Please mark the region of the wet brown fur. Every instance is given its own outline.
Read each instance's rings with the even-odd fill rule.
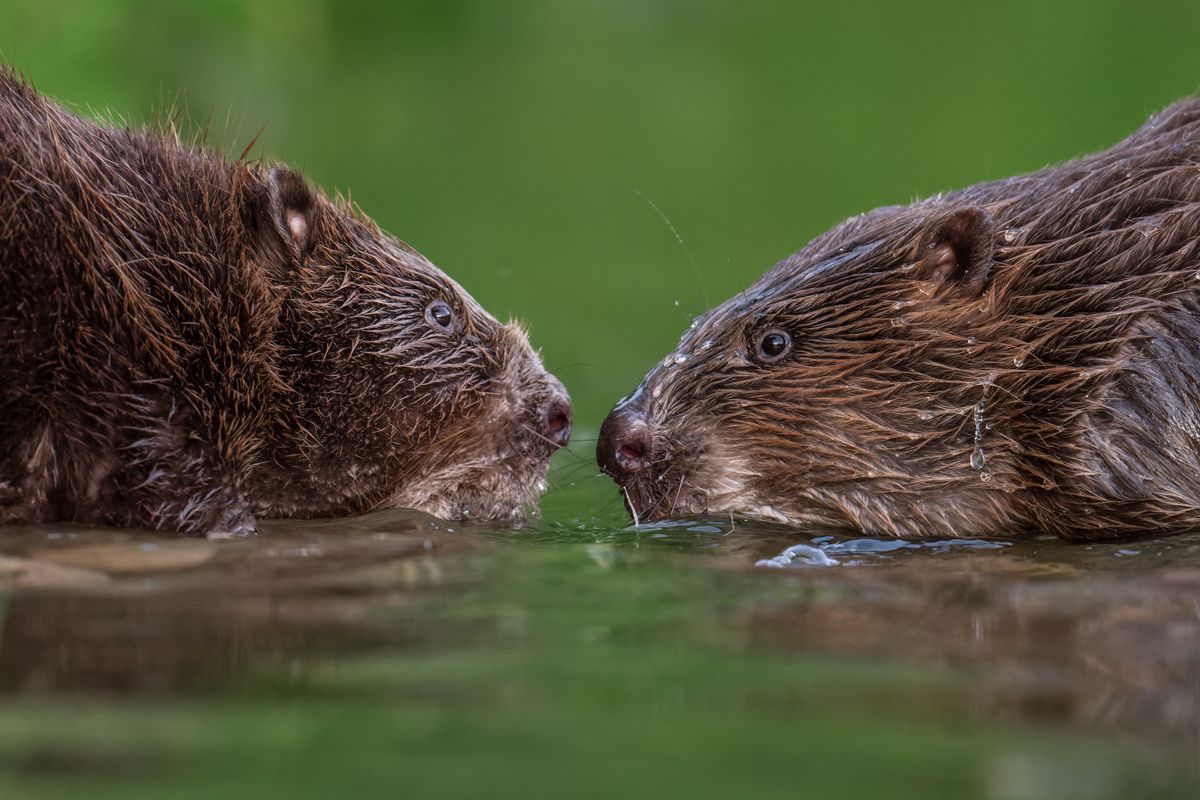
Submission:
[[[1190,98],[1151,118],[1138,132],[1109,150],[1034,174],[970,187],[903,207],[881,209],[843,223],[774,267],[745,292],[704,315],[622,407],[641,411],[654,433],[650,468],[621,480],[630,505],[641,519],[690,513],[728,513],[896,536],[983,536],[1047,532],[1090,541],[1200,528],[1200,100]],[[761,363],[753,351],[757,336],[768,329],[785,329],[794,339],[793,351],[778,363]],[[929,255],[940,247],[954,257],[932,265]]]
[[[500,325],[439,269],[347,207],[330,201],[287,169],[230,162],[167,135],[107,128],[79,118],[35,93],[30,86],[0,67],[0,522],[82,521],[202,533],[247,533],[256,515],[306,517],[351,514],[391,506],[416,507],[445,517],[508,518],[538,499],[552,447],[533,431],[549,397],[561,390],[515,325]],[[434,298],[450,304],[456,320],[453,333],[436,330],[424,313]]]

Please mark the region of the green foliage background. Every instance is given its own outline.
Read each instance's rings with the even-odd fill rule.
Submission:
[[[493,0],[186,2],[3,0],[0,4],[0,55],[29,74],[41,90],[79,108],[145,121],[169,104],[184,103],[192,120],[213,116],[214,138],[236,153],[262,128],[260,152],[300,167],[325,188],[345,190],[387,229],[421,249],[498,315],[519,317],[576,397],[580,427],[594,429],[605,411],[674,341],[692,314],[738,289],[814,235],[853,212],[1031,169],[1107,145],[1137,126],[1147,114],[1200,87],[1200,4],[1159,2],[825,3],[695,0]],[[695,261],[697,279],[685,251],[649,202],[670,217]]]

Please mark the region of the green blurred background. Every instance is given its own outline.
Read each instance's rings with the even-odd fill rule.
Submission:
[[[195,121],[212,114],[217,140],[236,153],[265,125],[259,151],[299,167],[328,190],[345,190],[387,229],[422,250],[499,317],[520,317],[576,398],[580,430],[595,429],[606,410],[674,343],[691,315],[727,296],[832,223],[872,207],[1032,169],[1108,145],[1138,125],[1147,114],[1200,87],[1200,4],[1144,2],[877,3],[721,2],[714,0],[422,0],[390,3],[307,0],[256,3],[6,0],[0,1],[0,54],[29,74],[41,90],[80,109],[147,121],[165,105],[182,101]],[[670,217],[686,245],[686,252],[651,204]]]
[[[41,90],[84,112],[142,122],[179,103],[197,124],[211,114],[214,140],[236,154],[262,129],[256,152],[294,164],[327,189],[346,191],[384,227],[428,254],[498,316],[521,318],[576,400],[580,442],[559,483],[581,487],[547,494],[543,524],[479,558],[486,580],[429,590],[413,608],[384,593],[399,579],[381,568],[355,605],[390,650],[346,654],[283,616],[263,642],[214,622],[213,664],[188,664],[200,678],[176,692],[134,698],[31,690],[0,703],[0,797],[296,797],[429,795],[625,797],[651,785],[655,796],[1049,798],[1195,796],[1194,747],[1186,785],[1147,760],[1164,792],[1135,791],[1121,781],[1122,757],[1159,750],[1159,737],[1084,751],[1058,728],[1005,727],[984,666],[946,673],[911,668],[903,655],[930,622],[918,612],[889,651],[860,663],[799,651],[772,649],[776,628],[739,633],[758,610],[822,603],[898,602],[864,577],[860,594],[811,587],[801,577],[700,568],[674,556],[709,547],[690,529],[652,550],[659,532],[628,531],[610,483],[586,480],[588,442],[606,411],[675,341],[691,316],[732,293],[833,223],[869,208],[1041,167],[1116,142],[1153,111],[1200,88],[1200,3],[1118,2],[898,3],[678,0],[499,0],[179,2],[0,0],[0,57],[26,72]],[[153,593],[127,614],[95,609],[99,650],[140,677],[139,648],[209,640]],[[978,622],[971,629],[1003,685],[1014,662],[1040,681],[1036,625],[1015,657]],[[979,588],[935,595],[944,607],[977,616]],[[0,590],[0,615],[42,621],[23,596]],[[1020,719],[1054,718],[1055,684]],[[972,578],[994,586],[1012,562],[1000,561]],[[1188,638],[1169,639],[1136,639],[1152,648],[1187,647]],[[1073,629],[1055,617],[1043,636],[1057,640]],[[1162,706],[1163,719],[1189,720],[1187,708]],[[320,596],[294,613],[323,618]],[[935,575],[944,562],[919,562],[913,573]],[[411,628],[429,647],[397,645]],[[231,662],[251,675],[204,672]],[[708,563],[746,566],[737,551]],[[1022,569],[1041,570],[1040,543]],[[1139,671],[1130,681],[1150,685],[1155,673]],[[1062,591],[1085,591],[1090,572]]]

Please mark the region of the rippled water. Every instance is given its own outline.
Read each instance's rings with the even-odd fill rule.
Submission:
[[[1196,797],[1200,781],[1200,536],[1075,547],[1059,542],[907,543],[840,537],[705,518],[629,527],[609,485],[566,454],[540,522],[518,530],[467,530],[412,513],[392,512],[351,520],[269,523],[258,538],[217,542],[62,526],[5,530],[0,549],[3,625],[0,656],[0,797],[458,796],[728,796],[1069,798]]]

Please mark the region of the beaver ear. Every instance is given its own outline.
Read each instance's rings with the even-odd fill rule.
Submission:
[[[927,226],[918,246],[917,257],[917,274],[920,279],[968,297],[977,297],[986,287],[992,266],[995,248],[995,231],[991,215],[982,208],[972,207],[954,211],[935,220]]]
[[[274,167],[269,173],[267,179],[269,213],[274,229],[296,260],[302,259],[312,248],[318,206],[314,193],[302,176],[286,167]]]

